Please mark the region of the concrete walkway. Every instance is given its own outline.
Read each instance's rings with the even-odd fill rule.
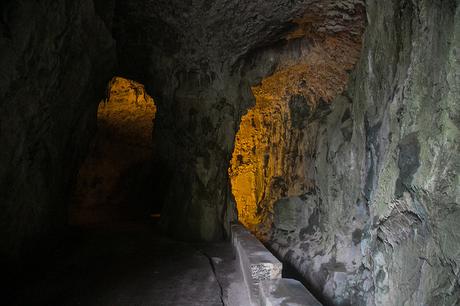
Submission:
[[[41,267],[19,281],[20,287],[11,292],[14,300],[8,305],[25,305],[29,306],[40,305],[90,305],[107,306],[118,305],[122,306],[137,305],[236,305],[240,306],[249,305],[248,295],[233,257],[230,243],[208,244],[191,244],[171,240],[159,234],[152,225],[128,225],[111,228],[76,230],[62,247]]]

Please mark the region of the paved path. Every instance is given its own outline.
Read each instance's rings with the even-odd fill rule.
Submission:
[[[247,294],[233,258],[230,243],[195,245],[171,240],[159,234],[152,225],[139,225],[123,226],[115,228],[76,230],[62,247],[41,267],[20,281],[21,286],[15,291],[9,292],[16,298],[8,305],[25,305],[29,306],[40,305],[90,305],[107,306],[118,305],[122,306],[137,305],[236,305],[241,306],[248,305]]]

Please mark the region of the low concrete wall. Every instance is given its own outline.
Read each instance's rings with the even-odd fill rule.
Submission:
[[[246,285],[248,289],[250,298],[253,305],[261,305],[265,306],[274,305],[322,306],[301,283],[295,280],[282,278],[282,263],[267,250],[260,241],[255,238],[246,228],[240,224],[233,224],[231,228],[232,234],[232,242],[237,260],[241,269]]]
[[[231,229],[232,231],[232,241],[237,258],[246,284],[248,288],[251,300],[255,305],[259,299],[259,291],[258,284],[263,280],[277,279],[281,278],[282,268],[282,263],[276,258],[248,231],[240,224],[233,224]]]

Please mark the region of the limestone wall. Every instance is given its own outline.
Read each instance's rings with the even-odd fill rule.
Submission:
[[[178,238],[212,240],[223,238],[237,214],[234,198],[248,224],[285,262],[293,265],[310,284],[310,289],[326,302],[338,305],[454,305],[459,303],[459,169],[459,0],[368,1],[354,0],[163,1],[143,0],[122,1],[100,0],[56,1],[6,1],[0,3],[0,206],[0,256],[8,258],[56,238],[66,221],[68,196],[96,125],[97,107],[109,79],[114,75],[115,50],[119,60],[119,74],[141,82],[155,99],[158,108],[153,135],[158,178],[165,183],[161,190],[166,205],[162,215],[162,227]],[[255,206],[249,206],[231,192],[228,171],[237,138],[230,175],[236,181],[239,173],[249,185],[242,189]],[[366,22],[366,30],[361,44],[362,23]]]
[[[459,267],[460,263],[460,232],[457,223],[460,215],[459,192],[459,84],[460,10],[458,1],[378,1],[368,0],[367,5],[367,25],[360,59],[346,91],[330,104],[330,114],[322,117],[316,125],[313,120],[306,126],[316,131],[316,144],[314,148],[312,168],[314,185],[311,192],[302,194],[290,194],[274,203],[274,219],[269,246],[300,271],[315,292],[332,305],[455,305],[460,303]]]
[[[239,220],[264,240],[273,220],[273,204],[278,199],[292,195],[297,195],[309,192],[315,188],[314,169],[315,150],[319,121],[335,97],[343,91],[348,81],[348,71],[352,70],[360,54],[364,13],[363,8],[357,8],[347,27],[347,31],[332,31],[320,34],[305,34],[294,43],[288,41],[282,48],[276,50],[280,55],[277,70],[263,80],[260,84],[251,88],[257,103],[242,118],[236,138],[229,174],[231,179],[232,191],[237,204]],[[350,33],[349,28],[357,28],[354,34]],[[309,28],[314,28],[318,24],[312,23]],[[314,30],[308,29],[308,33]]]
[[[109,31],[94,10],[93,2],[89,0],[49,1],[1,1],[0,45],[0,205],[2,212],[0,219],[0,259],[16,258],[37,246],[45,248],[44,242],[56,239],[66,223],[68,197],[79,164],[86,152],[87,146],[95,127],[97,105],[104,92],[104,87],[111,78],[115,62],[114,42]]]

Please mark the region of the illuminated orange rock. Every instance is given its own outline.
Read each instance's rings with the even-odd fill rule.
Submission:
[[[119,77],[115,77],[111,81],[108,87],[108,96],[107,100],[100,103],[98,111],[98,128],[109,131],[115,137],[121,138],[126,142],[138,144],[144,146],[151,146],[151,138],[156,108],[153,100],[145,91],[143,85],[131,80],[126,79]]]
[[[313,157],[316,137],[315,129],[316,123],[312,118],[322,104],[328,104],[345,89],[348,79],[348,73],[353,67],[359,57],[361,46],[359,35],[352,35],[348,32],[325,35],[317,32],[313,35],[309,27],[314,27],[317,20],[306,17],[299,21],[299,29],[288,35],[287,40],[297,39],[311,34],[311,46],[306,55],[299,58],[286,56],[273,74],[263,80],[261,84],[252,88],[257,104],[242,117],[229,170],[233,194],[237,205],[239,220],[260,238],[264,239],[272,223],[273,203],[283,197],[305,193],[314,188],[316,184],[309,176],[307,169],[311,167],[310,162]],[[355,25],[359,33],[360,20]]]

